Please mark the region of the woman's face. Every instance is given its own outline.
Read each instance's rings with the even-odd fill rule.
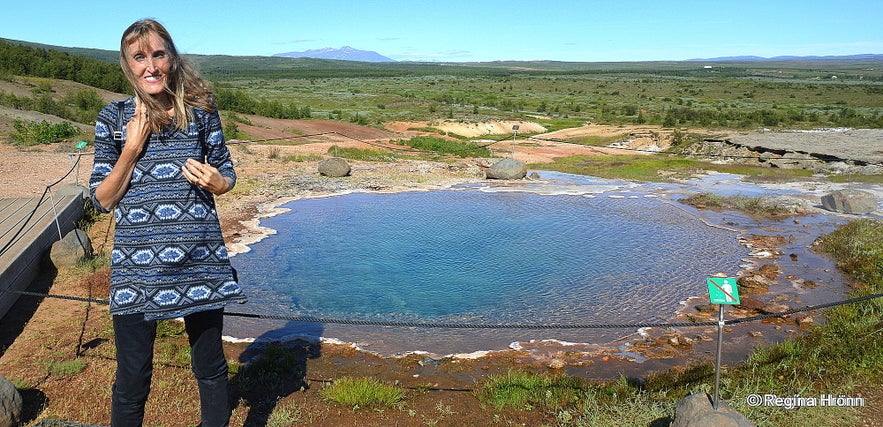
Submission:
[[[145,44],[140,38],[135,40],[126,47],[126,60],[134,75],[136,84],[142,92],[157,97],[167,97],[166,86],[166,81],[171,66],[169,56],[166,51],[164,42],[156,33],[150,32]]]

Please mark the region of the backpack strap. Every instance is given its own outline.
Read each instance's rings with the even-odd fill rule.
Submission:
[[[117,107],[117,124],[116,129],[113,133],[113,139],[117,144],[118,150],[125,139],[122,130],[123,129],[124,111],[125,101],[119,101],[115,103]]]

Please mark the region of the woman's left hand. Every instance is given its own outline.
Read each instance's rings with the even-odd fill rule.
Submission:
[[[201,163],[193,159],[188,159],[182,168],[183,175],[188,182],[216,195],[222,194],[230,190],[230,182],[219,173],[218,169],[208,164]]]

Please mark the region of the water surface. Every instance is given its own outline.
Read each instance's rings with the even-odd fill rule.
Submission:
[[[251,301],[241,311],[341,319],[488,324],[575,324],[663,322],[671,318],[686,298],[705,292],[705,278],[715,273],[736,274],[749,251],[738,244],[738,233],[724,227],[715,227],[660,194],[661,188],[591,178],[551,174],[552,179],[526,185],[468,186],[447,190],[385,194],[367,193],[299,200],[284,205],[290,212],[262,221],[263,226],[276,229],[279,233],[254,245],[251,251],[233,259]],[[361,327],[328,323],[274,322],[241,319],[228,322],[228,336],[276,338],[303,335],[337,338],[383,354],[423,351],[442,354],[504,349],[514,341],[549,339],[612,345],[635,330],[607,329],[573,330],[467,330],[427,328]]]

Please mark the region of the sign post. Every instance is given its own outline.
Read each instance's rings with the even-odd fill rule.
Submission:
[[[715,278],[706,279],[709,294],[710,302],[719,305],[717,350],[716,357],[713,408],[718,410],[721,357],[724,322],[724,305],[733,305],[740,304],[740,300],[738,292],[737,281],[735,278]]]
[[[78,156],[76,166],[76,184],[79,184],[79,161],[82,155],[83,149],[89,144],[85,141],[80,141],[73,147],[78,150]],[[73,154],[71,154],[71,160],[73,163]]]

